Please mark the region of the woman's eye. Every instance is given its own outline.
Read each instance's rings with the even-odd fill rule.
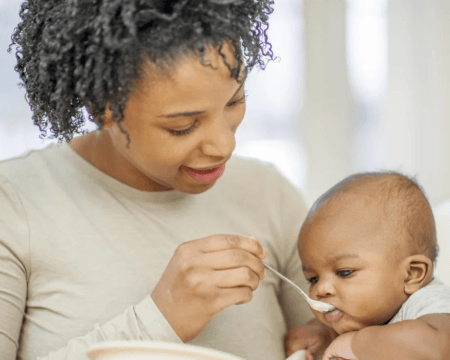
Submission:
[[[318,277],[313,277],[309,279],[308,282],[312,284],[313,284],[317,283],[318,279]]]
[[[192,126],[184,130],[171,130],[171,134],[177,136],[184,135],[188,134],[195,129],[197,122],[197,120]]]
[[[226,105],[229,107],[237,106],[238,105],[242,104],[246,102],[247,94],[248,93],[244,92],[243,96],[239,99],[232,102]]]
[[[352,274],[353,272],[353,270],[341,270],[337,272],[337,276],[338,275],[342,277],[346,277]]]

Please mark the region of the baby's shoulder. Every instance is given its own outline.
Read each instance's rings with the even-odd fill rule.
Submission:
[[[445,284],[435,277],[431,282],[411,295],[403,305],[399,313],[401,313],[401,318],[397,321],[406,320],[411,320],[425,315],[437,313],[450,313],[450,286]]]

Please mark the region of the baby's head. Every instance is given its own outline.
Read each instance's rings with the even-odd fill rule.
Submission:
[[[314,311],[315,316],[324,324],[331,327],[340,334],[361,329],[367,326],[385,324],[394,316],[409,296],[432,280],[434,264],[437,250],[435,224],[431,208],[423,192],[415,181],[396,172],[358,174],[350,176],[336,185],[319,198],[312,207],[300,231],[298,249],[306,279],[310,282],[310,298],[333,304],[338,310],[324,314]]]

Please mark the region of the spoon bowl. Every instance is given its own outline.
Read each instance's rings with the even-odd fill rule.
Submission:
[[[292,286],[301,294],[308,303],[311,308],[315,310],[323,313],[332,311],[336,309],[333,305],[323,302],[314,300],[310,298],[309,297],[303,290],[290,280],[264,262],[263,261],[264,266],[280,278],[291,285]]]

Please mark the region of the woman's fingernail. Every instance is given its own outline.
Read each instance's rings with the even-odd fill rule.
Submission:
[[[263,258],[266,258],[268,253],[266,249],[263,247]],[[250,236],[249,238],[253,239],[259,242],[259,240],[254,236]]]

